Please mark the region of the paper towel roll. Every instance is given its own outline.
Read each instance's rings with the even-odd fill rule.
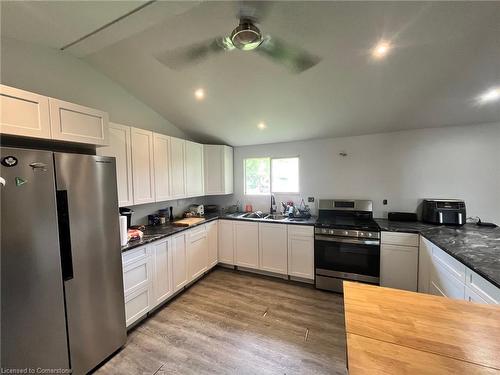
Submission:
[[[127,222],[127,218],[128,217],[121,215],[119,219],[120,219],[120,238],[121,246],[123,246],[127,244],[128,240],[128,233]]]

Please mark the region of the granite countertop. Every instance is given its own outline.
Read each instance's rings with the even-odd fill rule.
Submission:
[[[303,225],[315,225],[317,218],[313,216],[308,219],[294,219],[286,218],[279,220],[275,220],[260,218],[243,218],[238,216],[244,214],[244,212],[237,212],[239,213],[228,214],[220,216],[219,219],[244,221],[253,222],[273,223],[280,224]]]
[[[187,227],[174,226],[171,222],[163,225],[151,226],[146,226],[144,233],[143,238],[139,240],[134,240],[130,241],[125,245],[121,247],[121,252],[127,251],[132,249],[175,234],[195,227],[217,219],[220,217],[216,214],[211,215],[205,215],[205,221],[203,221],[198,224]]]
[[[386,219],[375,219],[382,231],[387,231],[417,233],[426,238],[438,247],[452,256],[499,288],[500,288],[500,227],[494,228],[481,227],[474,224],[466,224],[460,227],[436,225],[419,222],[405,222],[389,221]]]

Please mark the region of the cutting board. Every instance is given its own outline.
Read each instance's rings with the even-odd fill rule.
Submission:
[[[205,218],[202,218],[194,217],[192,218],[185,218],[174,222],[173,224],[176,226],[187,227],[198,224],[201,222],[205,221]]]

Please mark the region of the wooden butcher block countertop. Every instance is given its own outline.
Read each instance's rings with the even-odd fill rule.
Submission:
[[[478,304],[435,296],[344,281],[344,299],[349,375],[364,374],[500,374],[500,306]]]

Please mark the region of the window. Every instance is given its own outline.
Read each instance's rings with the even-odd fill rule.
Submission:
[[[250,158],[244,160],[245,195],[268,195],[272,192],[275,193],[299,193],[299,176],[298,174],[299,160],[298,156],[293,158],[278,158],[274,159],[268,158]]]
[[[272,180],[271,184],[273,193],[299,193],[298,168],[299,161],[298,156],[294,158],[286,158],[272,159],[271,171],[272,173]]]
[[[252,158],[250,159],[245,159],[244,163],[245,183],[245,195],[265,195],[270,193],[270,158]]]

